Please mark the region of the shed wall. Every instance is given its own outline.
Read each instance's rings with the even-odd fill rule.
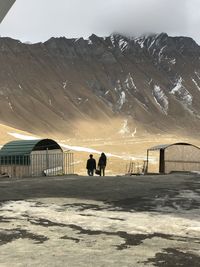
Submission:
[[[31,154],[31,172],[32,176],[39,176],[44,175],[44,171],[49,170],[54,170],[53,173],[56,174],[62,174],[63,172],[63,154],[62,150],[58,149],[54,149],[56,150],[52,150],[44,151],[46,150],[40,151],[33,151]]]
[[[0,168],[0,173],[1,175],[5,174],[12,178],[13,177],[27,177],[31,176],[29,174],[30,166],[16,165],[1,165]]]
[[[65,167],[72,163],[73,158],[72,158],[68,156],[72,154],[70,153],[63,153],[63,151],[59,149],[54,149],[56,150],[40,151],[34,151],[29,155],[20,156],[21,161],[16,161],[15,158],[16,160],[18,156],[13,156],[13,159],[9,162],[6,163],[8,164],[3,164],[6,160],[2,160],[2,163],[1,165],[0,163],[0,175],[6,174],[10,177],[22,177],[52,175],[67,174],[70,169]],[[29,160],[26,159],[28,158]]]
[[[165,173],[169,173],[173,171],[200,171],[200,149],[191,145],[173,145],[165,149]]]

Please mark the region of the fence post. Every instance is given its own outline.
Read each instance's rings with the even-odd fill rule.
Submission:
[[[49,162],[48,151],[48,147],[46,150],[46,168],[48,171],[49,167]]]

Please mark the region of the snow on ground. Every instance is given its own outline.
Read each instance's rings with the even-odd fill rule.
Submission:
[[[76,151],[81,152],[95,153],[100,155],[103,152],[101,151],[85,147],[75,146],[73,146],[58,142],[60,146],[68,150]],[[135,157],[128,155],[117,155],[112,153],[106,152],[105,152],[108,157],[111,157],[126,160],[144,160],[147,158],[145,157]],[[8,132],[8,134],[18,139],[25,140],[37,140],[41,139],[41,138],[33,136],[26,135],[12,132]],[[155,158],[151,158],[150,161],[154,162],[155,160]]]
[[[12,132],[8,132],[8,134],[18,139],[27,140],[37,140],[41,139],[41,138],[33,136],[26,135]]]
[[[59,143],[59,145],[68,150],[78,151],[81,152],[85,152],[101,154],[103,152],[100,152],[100,151],[89,148],[76,146],[72,146],[61,143]],[[41,139],[41,138],[33,136],[25,135],[17,133],[9,132],[8,133],[8,134],[18,139],[25,140],[37,140]],[[106,154],[109,156],[113,154]]]
[[[102,202],[94,201],[87,201],[81,200],[82,205],[81,206],[77,199],[56,199],[53,201],[50,199],[43,199],[23,201],[10,201],[2,205],[0,209],[2,216],[8,219],[14,216],[15,220],[26,220],[25,217],[31,218],[31,221],[36,221],[42,219],[56,223],[65,224],[67,225],[74,224],[85,229],[89,229],[93,231],[111,231],[113,224],[113,219],[118,219],[115,223],[115,231],[123,231],[125,228],[127,233],[142,234],[151,234],[156,232],[168,235],[173,235],[175,232],[177,236],[186,236],[190,230],[197,229],[193,232],[194,236],[200,236],[200,211],[197,209],[186,211],[181,208],[177,209],[177,206],[167,207],[166,204],[170,197],[166,196],[167,197],[162,199],[158,198],[154,201],[159,203],[155,209],[157,213],[151,212],[136,212],[133,210],[129,212],[121,211],[121,208],[117,208]],[[179,199],[185,199],[189,196],[190,198],[200,200],[199,194],[195,194],[189,190],[183,191],[176,197],[175,202]],[[80,213],[80,208],[85,205],[98,206],[100,210],[96,209],[83,209]],[[166,208],[167,213],[162,213],[164,205]],[[177,216],[171,216],[176,210]],[[193,221],[189,218],[193,216]],[[185,214],[185,218],[181,217]]]
[[[190,204],[190,200],[195,201],[200,204],[200,195],[190,190],[180,190],[179,194],[170,198],[168,194],[161,196],[156,196],[151,199],[146,199],[146,204],[140,207],[146,211],[138,211],[134,207],[126,209],[111,203],[101,201],[70,198],[44,198],[4,202],[0,207],[1,221],[0,221],[1,255],[0,264],[5,267],[13,266],[13,260],[17,266],[62,266],[66,262],[71,266],[86,266],[90,267],[97,266],[132,266],[137,267],[146,266],[150,267],[155,265],[150,263],[144,264],[159,253],[164,253],[165,249],[170,248],[182,252],[188,257],[192,259],[192,255],[200,256],[200,246],[199,242],[200,232],[200,210],[196,208],[187,209],[184,205],[185,201]],[[137,206],[137,200],[133,199],[132,204]],[[176,265],[179,266],[200,266],[198,265],[189,265]],[[148,212],[148,203],[152,208]],[[174,260],[178,260],[177,255]]]

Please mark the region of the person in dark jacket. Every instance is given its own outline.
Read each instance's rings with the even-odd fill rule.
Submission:
[[[98,162],[98,166],[100,170],[100,176],[103,176],[101,175],[105,176],[105,170],[107,162],[107,158],[105,154],[103,153],[102,152]]]
[[[90,153],[89,158],[87,161],[86,168],[88,172],[89,177],[90,176],[93,176],[94,174],[94,170],[96,170],[96,160],[94,159],[92,153],[91,155]]]

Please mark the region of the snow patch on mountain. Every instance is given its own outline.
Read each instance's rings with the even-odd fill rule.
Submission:
[[[175,65],[176,63],[176,59],[174,58],[175,59],[172,59],[168,62],[172,65]]]
[[[115,40],[114,35],[111,35],[110,38],[111,42],[113,46],[114,48],[115,46]]]
[[[153,89],[153,93],[154,99],[156,103],[164,114],[167,115],[168,113],[168,107],[169,105],[168,98],[160,87],[161,86],[155,85]]]
[[[138,91],[138,90],[133,79],[133,78],[130,73],[129,73],[126,78],[125,81],[117,80],[116,84],[116,88],[115,86],[114,90],[117,94],[119,98],[117,102],[117,109],[120,110],[125,103],[126,101],[126,91],[134,90],[135,92]],[[104,94],[106,95],[109,91],[108,91]]]
[[[9,106],[12,111],[14,111],[13,108],[12,104],[10,103],[12,102],[8,102]]]
[[[183,85],[182,83],[183,81],[182,77],[180,77],[177,82],[175,86],[171,91],[170,94],[174,95],[178,100],[184,104],[187,108],[192,105],[193,99],[192,95],[189,92]]]
[[[171,91],[170,93],[174,95],[177,91],[178,93],[182,87],[182,81],[183,81],[182,77],[180,77],[177,82],[175,86]]]
[[[82,38],[76,38],[74,42],[76,43],[77,42]]]
[[[196,71],[195,70],[195,74],[200,81],[200,73]]]
[[[123,135],[122,136],[126,135],[126,136],[128,135],[132,137],[136,137],[135,136],[137,132],[137,128],[135,128],[134,132],[131,133],[131,131],[128,125],[128,121],[126,118],[123,122],[122,127],[119,131],[119,134]]]
[[[92,45],[93,43],[91,39],[89,37],[88,41],[88,45]]]
[[[110,91],[111,90],[107,90],[105,93],[105,95],[108,95]]]
[[[166,47],[166,45],[161,48],[159,53],[158,56],[159,63],[161,63],[161,61],[163,57],[163,52]]]
[[[131,136],[134,137],[135,137],[135,136],[137,132],[137,128],[135,128],[134,132],[132,132]]]
[[[126,120],[128,119],[124,120],[122,127],[119,132],[121,135],[130,134],[130,130],[128,126],[128,120]]]
[[[13,108],[13,106],[11,102],[10,101],[9,97],[6,97],[6,99],[10,109],[13,111],[14,111]]]
[[[193,82],[199,91],[200,91],[200,87],[195,79],[192,79]]]
[[[186,90],[184,93],[183,97],[183,101],[187,106],[191,106],[193,101],[193,98],[191,94]]]
[[[145,42],[145,37],[139,37],[134,39],[135,43],[139,45],[142,50],[145,46],[144,44]]]
[[[120,80],[117,80],[117,85],[115,89],[119,91],[122,91],[123,90],[122,85]]]
[[[134,82],[133,78],[130,73],[129,73],[124,83],[125,83],[126,89],[135,89],[136,92],[137,90],[137,88]]]
[[[150,43],[148,47],[148,49],[149,51],[154,44],[156,40],[157,39],[153,38]]]
[[[63,82],[63,89],[66,89],[68,82],[67,80]]]
[[[125,103],[126,101],[126,95],[124,91],[122,91],[120,97],[119,102],[118,100],[119,106],[119,108],[120,110]]]
[[[119,40],[119,47],[122,52],[123,52],[127,49],[128,45],[128,42],[122,38]]]

